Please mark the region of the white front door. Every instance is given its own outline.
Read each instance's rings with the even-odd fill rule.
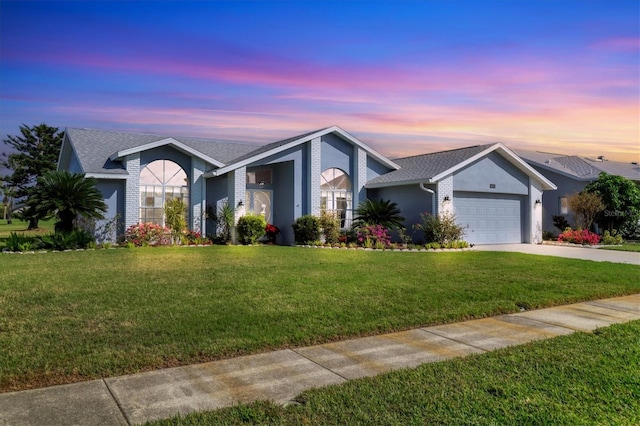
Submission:
[[[263,215],[267,223],[271,223],[272,215],[272,190],[256,189],[248,189],[246,192],[246,209],[247,213],[251,213]]]

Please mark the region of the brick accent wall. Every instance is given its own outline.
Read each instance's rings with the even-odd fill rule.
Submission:
[[[246,204],[247,200],[245,200],[246,192],[246,167],[241,167],[228,174],[229,204],[235,208],[234,223],[237,223],[238,219],[246,214]],[[244,206],[239,207],[237,206],[241,200]]]
[[[356,209],[359,203],[366,200],[367,194],[366,188],[364,186],[367,180],[367,155],[365,150],[357,146],[356,153],[356,159],[355,163],[356,167],[356,174],[354,182],[354,204],[353,208]]]
[[[308,203],[310,211],[307,213],[319,216],[320,214],[320,196],[321,174],[322,173],[321,166],[321,138],[317,138],[310,141],[309,170],[309,186],[308,190],[309,196],[309,203]]]
[[[454,213],[453,204],[453,175],[449,175],[438,182],[437,187],[437,210],[438,214],[445,213]],[[445,201],[445,197],[449,197],[449,201]]]
[[[542,243],[542,237],[543,225],[542,221],[543,213],[543,204],[536,204],[536,200],[542,201],[543,193],[540,183],[530,177],[529,182],[529,194],[528,205],[530,221],[530,230],[529,235],[525,235],[525,238],[528,237],[528,241],[524,241],[534,244]]]
[[[125,229],[139,222],[140,192],[140,153],[136,153],[126,157],[125,162],[128,175],[125,184],[125,194],[124,221]]]
[[[205,233],[205,205],[206,203],[204,189],[204,178],[201,176],[204,174],[205,164],[204,160],[196,158],[192,158],[191,163],[190,201],[190,207],[191,229]]]

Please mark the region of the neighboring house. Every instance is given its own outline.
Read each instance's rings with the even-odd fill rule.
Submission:
[[[535,151],[516,150],[517,154],[530,165],[553,181],[557,186],[557,190],[546,192],[543,198],[543,230],[558,234],[560,230],[554,227],[553,216],[562,215],[573,225],[573,218],[568,206],[567,200],[569,196],[581,191],[590,183],[597,180],[602,172],[627,178],[640,184],[640,165],[636,162],[618,162],[606,160],[602,157],[594,159],[570,155],[566,155]]]
[[[217,210],[225,203],[235,207],[235,220],[248,212],[263,214],[268,222],[281,228],[280,244],[294,244],[291,223],[304,214],[319,215],[322,210],[335,212],[340,218],[342,227],[349,227],[358,204],[368,198],[385,198],[397,202],[409,226],[419,222],[421,212],[453,211],[466,229],[466,240],[472,243],[537,242],[541,240],[541,207],[542,190],[556,189],[552,183],[500,143],[395,160],[388,159],[336,125],[263,146],[218,142],[211,140],[70,128],[66,129],[58,166],[62,170],[84,173],[95,178],[108,206],[107,218],[120,216],[122,225],[118,233],[138,222],[164,223],[164,202],[170,198],[182,198],[188,206],[189,228],[208,234],[215,233],[216,224],[206,218],[207,206]]]

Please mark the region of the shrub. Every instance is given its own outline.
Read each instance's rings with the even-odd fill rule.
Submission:
[[[269,242],[271,243],[275,243],[277,236],[281,233],[280,229],[276,226],[272,224],[267,224],[265,227],[265,233]]]
[[[605,230],[601,242],[606,245],[619,245],[623,243],[623,239],[621,235],[617,232],[615,230],[610,233],[608,230]]]
[[[422,231],[427,242],[438,242],[443,246],[452,241],[461,240],[464,234],[464,229],[455,223],[455,215],[447,212],[434,216],[428,213],[421,214],[422,223],[420,224],[414,225],[414,228]]]
[[[323,210],[319,219],[321,229],[323,234],[325,238],[325,242],[331,244],[339,242],[340,234],[340,221],[334,212],[328,212]]]
[[[187,207],[184,201],[178,198],[172,198],[166,201],[164,209],[165,215],[165,222],[167,226],[172,232],[173,237],[176,243],[180,241],[178,236],[186,229],[186,217]]]
[[[583,191],[568,197],[568,203],[569,209],[573,212],[575,224],[578,229],[590,229],[597,215],[606,207],[600,195],[592,192]]]
[[[570,225],[565,216],[561,215],[553,215],[552,217],[554,226],[561,231],[561,232],[570,227]]]
[[[390,243],[390,237],[389,230],[381,225],[372,225],[368,226],[364,226],[358,229],[357,236],[358,242],[365,247],[368,248],[375,246],[377,248],[388,246]]]
[[[297,244],[307,244],[320,239],[320,222],[318,218],[312,215],[305,215],[298,218],[292,226],[294,231],[294,237]]]
[[[581,230],[574,230],[568,229],[558,236],[558,241],[586,245],[594,245],[600,243],[600,236],[585,229]]]
[[[354,224],[356,227],[360,227],[368,225],[380,225],[386,228],[402,228],[405,220],[400,214],[401,212],[396,203],[389,200],[366,200],[360,203],[356,211],[356,220]]]
[[[550,231],[543,231],[542,234],[542,239],[546,241],[553,241],[557,240],[557,235],[554,233]]]
[[[205,244],[209,242],[209,239],[205,237],[202,237],[201,233],[197,231],[189,230],[184,233],[184,238],[187,243],[187,244],[194,245],[198,245]]]
[[[58,232],[51,234],[39,236],[38,248],[49,250],[56,250],[60,251],[78,249],[85,249],[95,242],[92,234],[82,229],[75,229],[70,232]]]
[[[130,243],[136,246],[156,246],[169,245],[171,242],[171,231],[167,228],[154,223],[141,223],[130,226],[125,232],[124,241],[126,244]]]
[[[22,234],[18,234],[12,231],[9,236],[5,242],[5,248],[10,251],[18,252],[22,252],[31,250],[35,244],[37,238]]]
[[[238,221],[237,225],[238,239],[243,244],[255,244],[258,240],[260,238],[265,235],[266,221],[262,215],[249,214],[241,217]]]

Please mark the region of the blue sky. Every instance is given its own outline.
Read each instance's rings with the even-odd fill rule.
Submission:
[[[623,161],[637,161],[640,156],[640,9],[638,1],[373,1],[194,2],[0,1],[0,135],[15,134],[19,125],[44,123],[61,127],[84,127],[202,137],[256,143],[269,142],[336,123],[385,155],[395,157],[497,141],[510,147],[589,155],[603,155]]]

